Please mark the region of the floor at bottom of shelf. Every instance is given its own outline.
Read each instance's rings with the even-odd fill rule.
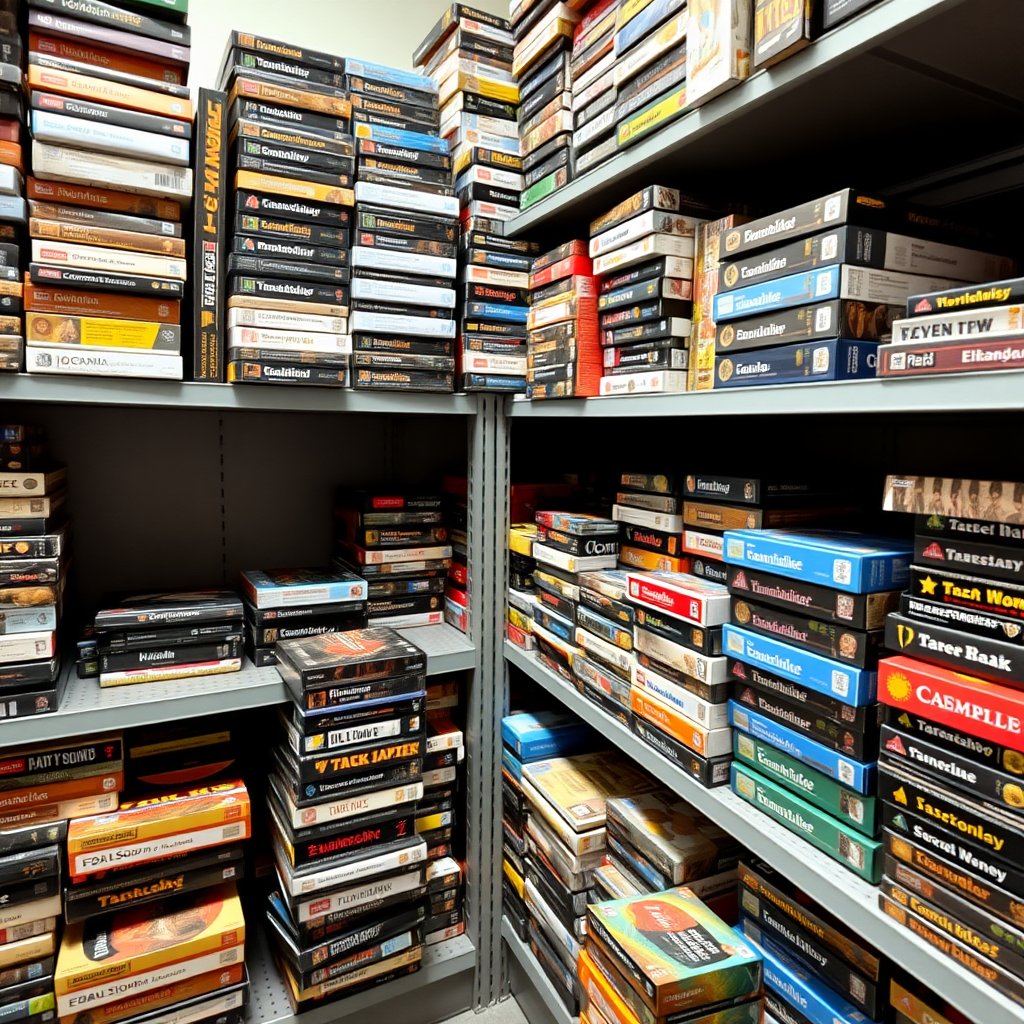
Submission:
[[[576,1024],[578,1018],[571,1016],[562,1002],[553,985],[525,942],[520,939],[510,921],[503,916],[501,926],[501,933],[509,950],[525,973],[556,1024]]]
[[[278,971],[262,929],[255,929],[257,936],[252,948],[247,950],[246,962],[250,980],[250,1000],[247,1017],[250,1024],[322,1024],[348,1018],[369,1008],[420,991],[434,983],[474,969],[476,961],[475,948],[467,937],[463,936],[425,947],[421,969],[415,973],[354,995],[307,1010],[297,1017],[292,1012],[286,993],[285,984]]]
[[[74,663],[64,666],[68,677],[64,694],[58,711],[33,717],[0,721],[0,745],[48,740],[103,730],[118,729],[277,704],[288,700],[288,694],[276,667],[257,668],[244,659],[241,671],[217,675],[101,688],[96,678],[78,679]],[[427,675],[473,669],[476,658],[475,649],[469,637],[447,624],[404,629],[397,631],[427,654]]]

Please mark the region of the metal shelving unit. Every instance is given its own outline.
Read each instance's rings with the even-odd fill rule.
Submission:
[[[958,411],[991,412],[1024,409],[1024,371],[1003,371],[893,380],[882,379],[810,384],[762,386],[672,395],[651,395],[534,402],[514,400],[509,407],[512,418],[576,417],[589,418],[629,417],[708,417],[798,414],[927,413]]]
[[[476,395],[435,395],[420,393],[371,392],[315,388],[170,382],[124,378],[56,377],[26,374],[2,374],[0,378],[0,401],[7,401],[122,406],[143,406],[157,408],[293,412],[455,415],[472,416],[477,412],[478,400]]]
[[[275,667],[257,668],[246,660],[240,672],[157,683],[101,688],[95,678],[81,679],[76,676],[73,664],[64,668],[70,677],[58,712],[27,719],[0,721],[0,745],[44,741],[106,730],[127,728],[207,715],[220,714],[281,703],[290,699]],[[475,647],[465,635],[447,624],[399,631],[428,654],[428,676],[474,668],[476,655]]]
[[[507,642],[504,653],[509,663],[515,665],[639,764],[739,840],[747,848],[799,884],[800,888],[896,963],[979,1024],[1020,1024],[1022,1011],[1019,1006],[892,921],[878,908],[878,890],[752,807],[725,787],[708,790],[608,715],[558,675],[544,667],[534,656]]]
[[[465,935],[426,947],[421,968],[416,973],[304,1012],[299,1018],[293,1014],[287,998],[285,985],[276,967],[261,923],[252,929],[246,953],[246,963],[250,981],[250,999],[247,1018],[253,1024],[325,1024],[353,1016],[394,1000],[420,993],[428,986],[474,969],[477,956],[472,943]]]
[[[570,1016],[552,984],[526,943],[521,940],[508,920],[502,916],[501,925],[501,934],[508,948],[528,978],[556,1024],[576,1024],[579,1018]]]

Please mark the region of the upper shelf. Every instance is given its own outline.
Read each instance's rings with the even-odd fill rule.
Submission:
[[[597,418],[620,417],[721,416],[781,414],[920,413],[962,411],[994,412],[1024,410],[1024,371],[1010,371],[909,378],[760,386],[678,394],[536,401],[514,400],[509,406],[512,417],[576,417]]]
[[[1024,140],[1024,84],[1011,25],[1020,23],[1018,0],[883,0],[772,68],[756,72],[747,81],[627,149],[507,223],[506,235],[537,233],[559,242],[553,232],[580,234],[589,221],[640,188],[657,183],[712,201],[739,200],[769,212],[847,186],[914,196],[908,184],[989,156]]]
[[[327,413],[424,414],[476,415],[479,401],[475,395],[434,394],[410,392],[373,392],[281,385],[268,386],[173,382],[111,377],[55,377],[25,374],[0,374],[0,400],[55,403],[256,411],[290,411]]]
[[[732,793],[729,787],[707,789],[562,679],[530,654],[505,641],[505,659],[522,670],[623,752],[788,878],[797,882],[801,889],[893,961],[979,1024],[1021,1024],[1021,1007],[899,925],[878,908],[878,890]]]
[[[281,703],[290,699],[276,667],[256,668],[246,659],[240,672],[227,674],[106,688],[101,688],[95,678],[78,679],[73,663],[65,669],[71,674],[59,710],[27,719],[0,721],[0,747],[154,724],[207,715],[220,714]],[[475,649],[467,636],[451,626],[446,624],[400,630],[403,636],[427,653],[427,675],[433,675],[474,668],[476,658]]]

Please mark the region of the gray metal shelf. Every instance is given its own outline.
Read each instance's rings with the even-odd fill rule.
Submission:
[[[739,840],[746,847],[800,885],[801,889],[904,969],[973,1020],[990,1024],[1021,1024],[1023,1009],[892,921],[878,907],[878,888],[860,879],[725,788],[706,789],[598,707],[559,676],[542,666],[535,656],[505,642],[505,657],[639,764]]]
[[[458,974],[476,969],[476,955],[472,943],[465,935],[426,947],[420,970],[413,974],[307,1011],[297,1018],[292,1012],[287,998],[285,985],[274,962],[263,927],[259,925],[250,930],[251,936],[247,949],[246,964],[250,979],[250,1000],[247,1018],[251,1024],[324,1024],[348,1018],[378,1005],[410,994]]]
[[[870,143],[861,153],[853,140],[871,136],[873,127],[884,138],[889,124],[930,122],[945,102],[959,109],[973,102],[986,123],[1019,99],[1016,86],[998,70],[1013,59],[995,26],[987,26],[980,4],[964,4],[965,12],[954,11],[964,0],[887,0],[831,30],[802,51],[763,71],[608,160],[508,222],[504,233],[511,236],[585,227],[585,222],[643,186],[657,182],[698,194],[704,187],[724,196],[742,194],[746,201],[767,200],[788,187],[785,173],[760,174],[765,167],[807,168],[807,161],[822,160],[817,180],[831,180],[837,188],[853,180],[871,188],[901,183],[900,173],[917,179],[927,172],[949,171],[956,155],[895,152],[882,168]],[[965,156],[980,157],[993,149],[979,133],[966,144]],[[747,184],[743,194],[728,190],[738,178]],[[806,196],[806,174],[796,174],[797,183]],[[939,84],[945,70],[959,76]],[[964,56],[964,61],[948,61],[954,52]],[[827,165],[839,161],[838,175]],[[957,35],[963,45],[953,49]]]
[[[557,1024],[576,1024],[579,1018],[570,1016],[549,979],[527,945],[518,936],[508,919],[502,916],[501,927],[501,934],[508,948],[527,976],[549,1012]]]
[[[246,660],[240,672],[221,675],[100,689],[97,679],[79,679],[73,664],[65,669],[71,676],[58,712],[25,719],[0,721],[0,746],[50,740],[87,733],[155,724],[186,718],[225,713],[281,703],[290,699],[275,667],[257,668]],[[464,634],[446,624],[398,631],[428,654],[428,675],[472,669],[475,663],[475,647]]]
[[[773,385],[671,395],[651,395],[542,401],[513,400],[509,406],[511,417],[580,417],[584,418],[785,415],[873,413],[948,413],[952,410],[986,412],[1024,410],[1024,371],[1005,371],[897,379],[882,379],[810,384]]]
[[[281,411],[421,415],[475,415],[478,407],[477,396],[405,392],[372,392],[304,387],[239,385],[152,381],[128,378],[76,377],[65,378],[26,374],[1,374],[0,379],[0,400],[7,401],[202,409],[233,411]]]

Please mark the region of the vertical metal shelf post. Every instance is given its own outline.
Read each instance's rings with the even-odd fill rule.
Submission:
[[[476,650],[476,667],[469,691],[467,719],[467,851],[468,862],[467,901],[472,916],[467,925],[478,955],[473,1004],[478,1010],[494,1003],[501,996],[502,942],[500,935],[501,909],[500,724],[503,703],[498,687],[504,671],[503,638],[504,578],[496,553],[502,551],[502,525],[507,507],[507,456],[505,404],[503,396],[480,395],[477,415],[469,422],[469,582],[471,611],[470,634]]]

